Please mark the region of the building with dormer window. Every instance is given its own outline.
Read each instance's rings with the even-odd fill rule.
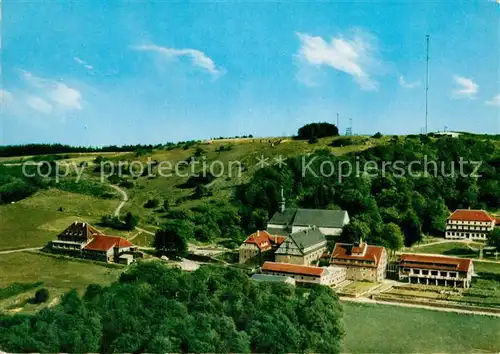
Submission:
[[[336,244],[331,256],[330,263],[333,265],[344,266],[347,270],[347,279],[352,280],[364,280],[376,282],[379,282],[386,278],[387,254],[385,247],[369,245],[361,240],[360,242],[355,244],[339,243]]]
[[[247,238],[239,248],[239,263],[242,264],[252,260],[262,262],[262,255],[266,252],[274,250],[282,244],[285,239],[285,236],[272,235],[266,231],[258,230]]]

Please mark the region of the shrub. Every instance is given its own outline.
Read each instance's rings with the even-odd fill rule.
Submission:
[[[340,147],[352,145],[356,145],[358,142],[355,140],[349,137],[343,137],[332,141],[330,145],[330,146],[335,147]]]
[[[49,292],[46,288],[42,288],[42,289],[37,290],[33,299],[33,303],[38,304],[43,303],[47,301],[49,297]]]
[[[318,142],[318,138],[316,136],[314,136],[312,137],[308,140],[309,145],[310,144],[314,144]]]
[[[379,139],[383,136],[380,132],[378,132],[372,136],[374,137],[372,138]]]
[[[154,208],[159,206],[160,202],[157,198],[151,198],[153,199],[149,199],[144,205],[145,208]]]

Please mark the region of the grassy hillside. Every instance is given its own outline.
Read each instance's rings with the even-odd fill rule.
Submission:
[[[2,221],[0,225],[0,250],[41,246],[52,239],[74,221],[84,221],[93,224],[97,223],[102,215],[111,213],[119,203],[118,199],[102,199],[82,194],[66,192],[55,189],[47,189],[39,192],[30,197],[13,204],[0,205],[0,216]]]
[[[310,153],[319,149],[327,149],[335,154],[343,154],[348,152],[362,150],[374,145],[386,142],[385,138],[368,140],[364,137],[353,137],[359,144],[342,147],[332,147],[328,145],[337,138],[322,138],[315,144],[310,144],[306,141],[287,138],[223,139],[195,144],[186,149],[181,147],[158,149],[140,156],[129,152],[105,153],[79,153],[59,154],[58,163],[79,166],[83,162],[87,163],[82,178],[89,182],[101,183],[101,173],[93,171],[99,165],[93,161],[99,156],[114,163],[140,161],[145,167],[148,161],[168,161],[174,166],[178,162],[187,160],[196,154],[197,148],[201,153],[198,160],[209,166],[215,161],[221,161],[226,170],[224,174],[210,183],[209,188],[213,196],[202,199],[207,200],[220,198],[225,199],[230,197],[235,186],[249,181],[258,168],[256,164],[261,156],[267,158],[269,163],[275,164],[274,158],[281,156],[287,157]],[[0,250],[42,245],[76,219],[96,224],[103,215],[111,214],[118,203],[118,199],[104,199],[84,194],[86,190],[81,191],[68,185],[68,181],[76,180],[76,172],[61,178],[62,183],[53,183],[51,189],[41,191],[27,198],[12,204],[0,205],[0,213],[2,220],[0,242]],[[122,209],[122,213],[132,212],[140,217],[140,226],[152,231],[165,220],[165,213],[159,208],[148,209],[143,206],[148,199],[156,198],[162,201],[167,198],[173,206],[192,207],[200,204],[200,199],[194,200],[190,199],[194,189],[182,187],[189,177],[179,177],[174,173],[169,177],[159,176],[156,167],[151,170],[158,175],[154,177],[141,176],[135,177],[125,172],[122,176],[122,181],[126,180],[133,183],[133,187],[128,188],[122,187],[128,194],[129,200]],[[18,163],[31,160],[32,156],[2,158],[0,163]],[[231,161],[239,161],[243,168],[240,176],[237,163],[229,174],[227,168]],[[143,234],[137,240],[142,245],[148,245],[151,238]],[[104,229],[106,232],[130,237],[133,233]],[[200,163],[194,171],[198,173],[202,173],[203,167]],[[180,169],[182,174],[190,173],[191,167]],[[214,166],[214,172],[218,173],[220,166]],[[109,180],[104,177],[104,184],[110,184]],[[62,188],[69,191],[62,191],[57,188]],[[61,206],[64,211],[58,211]]]
[[[88,284],[108,284],[118,279],[122,268],[114,268],[90,262],[55,258],[53,256],[29,252],[20,252],[0,255],[0,289],[5,288],[14,283],[28,284],[42,282],[38,287],[0,300],[0,312],[32,312],[48,304],[38,306],[26,303],[34,294],[37,288],[46,287],[49,291],[50,297],[47,304],[56,302],[58,297],[72,289],[77,289],[82,295]]]

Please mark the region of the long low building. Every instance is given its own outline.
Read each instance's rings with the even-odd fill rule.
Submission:
[[[300,265],[277,262],[265,262],[261,269],[264,274],[292,277],[297,283],[310,283],[330,286],[334,286],[340,283],[346,279],[346,269],[343,267],[337,267],[333,266],[327,267],[317,267]]]
[[[292,278],[293,277],[268,274],[255,274],[250,278],[253,280],[259,282],[279,282],[292,285],[295,286],[296,281]]]
[[[471,286],[471,282],[473,271],[473,263],[471,259],[438,256],[428,255],[402,254],[399,263],[399,279],[411,283],[469,288]]]

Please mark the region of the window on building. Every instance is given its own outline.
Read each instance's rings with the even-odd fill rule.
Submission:
[[[450,272],[450,277],[457,277],[457,273],[455,272]]]
[[[431,275],[436,276],[438,275],[438,271],[433,271],[435,270],[431,271]]]

